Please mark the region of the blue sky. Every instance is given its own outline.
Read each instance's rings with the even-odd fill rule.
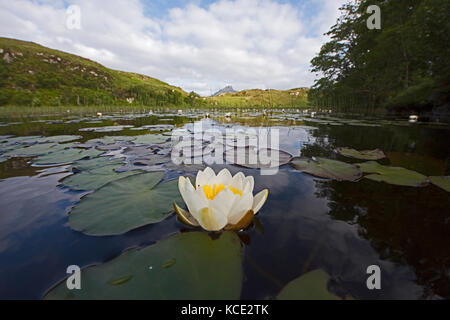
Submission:
[[[72,53],[97,61],[110,68],[145,74],[181,87],[187,91],[194,91],[202,95],[207,95],[227,85],[232,85],[238,90],[257,88],[287,89],[313,85],[315,77],[310,71],[310,61],[327,40],[323,35],[335,23],[339,13],[338,9],[346,0],[141,0],[0,0],[0,36],[36,42],[49,47]],[[80,29],[67,29],[67,8],[70,4],[80,7]]]

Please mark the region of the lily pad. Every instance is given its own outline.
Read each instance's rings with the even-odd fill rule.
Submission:
[[[275,168],[289,163],[292,159],[292,155],[284,151],[272,149],[261,149],[257,150],[252,147],[239,147],[231,150],[227,150],[224,154],[225,159],[227,162],[248,168],[260,169],[269,168]]]
[[[85,143],[87,144],[91,144],[91,145],[99,143],[105,145],[114,144],[118,142],[122,142],[131,141],[135,139],[135,137],[131,136],[103,136],[105,137],[94,139],[89,140]]]
[[[133,175],[110,183],[93,193],[83,198],[79,204],[73,209],[69,216],[70,226],[74,229],[89,235],[99,236],[108,235],[117,235],[125,233],[131,230],[145,225],[159,222],[167,218],[173,211],[172,203],[177,200],[181,202],[181,197],[178,190],[178,180],[159,183],[164,175],[163,171],[143,174]]]
[[[383,151],[378,149],[372,150],[358,151],[354,149],[350,148],[338,148],[337,151],[340,154],[347,157],[352,158],[363,160],[379,160],[385,158],[386,156]]]
[[[428,181],[427,177],[419,173],[400,167],[396,167],[384,166],[374,161],[364,162],[356,165],[365,173],[371,173],[365,176],[365,178],[375,181],[381,182],[385,182],[389,184],[403,186],[419,187],[426,185]]]
[[[119,125],[117,126],[96,127],[86,128],[79,129],[80,132],[114,132],[121,131],[125,129],[133,128],[135,126],[129,125]]]
[[[240,298],[243,274],[241,245],[238,236],[233,232],[224,232],[217,238],[213,240],[207,233],[199,232],[189,232],[171,236],[152,245],[141,249],[133,249],[104,264],[83,269],[81,274],[82,284],[82,290],[67,290],[66,281],[62,281],[43,297],[48,300],[61,300],[65,299],[92,300],[96,299],[119,300],[131,299],[136,300],[212,300],[220,299],[235,300]]]
[[[143,173],[138,171],[130,171],[126,172],[118,173],[114,171],[119,165],[113,164],[94,169],[70,176],[66,178],[62,181],[62,184],[67,187],[74,190],[94,190],[98,189],[107,184],[113,181],[130,176],[136,174]]]
[[[85,158],[92,158],[97,156],[103,152],[93,149],[88,150],[76,149],[65,149],[61,150],[45,155],[41,156],[33,160],[34,165],[41,165],[62,164],[69,163]]]
[[[42,144],[37,144],[30,146],[24,147],[17,149],[12,150],[6,153],[5,152],[5,156],[14,157],[28,157],[44,155],[55,151],[61,150],[61,148],[58,144],[52,143],[44,143]]]
[[[111,160],[107,157],[97,157],[97,158],[86,160],[80,160],[75,162],[72,167],[79,171],[84,171],[91,170],[102,167],[115,164],[115,165],[124,163],[123,162],[123,160],[119,159]]]
[[[443,189],[448,192],[450,192],[450,176],[431,176],[433,177],[429,177],[430,182],[435,185]]]
[[[168,139],[167,137],[162,135],[156,134],[149,134],[145,135],[137,136],[133,143],[138,144],[146,144],[150,145],[154,144],[158,144],[166,142]]]
[[[74,135],[59,135],[61,136],[56,136],[46,137],[40,138],[35,141],[38,143],[61,143],[73,141],[78,140],[82,138],[82,136]]]
[[[354,165],[339,161],[321,158],[310,159],[308,158],[294,158],[291,163],[298,170],[318,177],[331,179],[341,181],[355,181],[361,178],[362,174],[360,170]]]
[[[325,271],[318,269],[305,274],[287,284],[282,290],[277,297],[278,300],[340,300],[340,298],[330,293],[327,289],[327,285],[330,277]]]

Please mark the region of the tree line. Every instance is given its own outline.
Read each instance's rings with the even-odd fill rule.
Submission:
[[[309,94],[309,101],[316,106],[345,112],[358,111],[376,111],[380,109],[392,111],[414,110],[420,112],[429,111],[439,106],[448,112],[450,70],[449,66],[450,48],[449,44],[450,26],[448,13],[450,12],[450,1],[438,0],[351,0],[340,8],[342,15],[326,34],[330,39],[321,49],[319,54],[311,61],[312,71],[322,77],[316,81]],[[368,29],[367,20],[372,16],[367,7],[377,5],[381,10],[381,29]]]

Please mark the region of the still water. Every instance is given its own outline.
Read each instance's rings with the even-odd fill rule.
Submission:
[[[205,112],[190,112],[180,116],[168,111],[151,115],[113,114],[101,117],[53,116],[0,120],[0,137],[2,141],[0,158],[0,299],[42,299],[48,290],[67,276],[66,269],[69,265],[89,266],[101,264],[117,257],[130,248],[149,246],[171,235],[187,231],[174,214],[159,223],[148,225],[117,236],[89,236],[73,230],[68,223],[68,213],[89,191],[73,191],[60,182],[74,173],[69,162],[47,165],[37,165],[33,156],[10,157],[11,151],[24,145],[16,137],[32,137],[30,145],[36,144],[36,137],[71,135],[81,136],[74,142],[81,144],[104,137],[164,134],[169,138],[171,130],[183,128],[190,130],[198,121],[219,128],[275,128],[280,130],[280,149],[296,157],[320,157],[354,163],[364,161],[344,157],[334,151],[340,146],[361,150],[381,149],[387,155],[379,163],[413,170],[427,176],[449,176],[450,127],[439,124],[409,123],[405,120],[372,119],[364,121],[324,117],[312,118],[294,113],[276,113],[264,118],[259,112],[235,113],[228,120],[223,113],[211,113],[210,119],[202,119]],[[289,164],[281,166],[275,176],[261,176],[258,170],[228,164],[211,166],[216,172],[226,167],[234,174],[240,171],[255,178],[255,192],[266,188],[271,191],[267,202],[251,226],[240,233],[243,273],[240,299],[273,299],[287,283],[311,270],[322,269],[330,275],[328,290],[341,298],[366,299],[450,299],[450,200],[448,192],[432,184],[421,187],[404,187],[365,179],[355,182],[337,181],[315,177],[296,170]],[[381,290],[368,290],[366,268],[377,264],[381,269]],[[181,175],[195,175],[195,169],[162,164],[166,173],[165,180]],[[120,159],[123,149],[118,146],[101,155]],[[110,126],[118,129],[93,131],[84,129]]]

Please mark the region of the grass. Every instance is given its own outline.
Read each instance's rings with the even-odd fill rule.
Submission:
[[[243,108],[247,107],[266,108],[297,108],[301,109],[309,107],[308,102],[308,89],[304,88],[298,88],[284,91],[276,90],[261,90],[259,89],[245,90],[235,93],[229,93],[216,97],[207,98],[206,100],[210,106]]]

